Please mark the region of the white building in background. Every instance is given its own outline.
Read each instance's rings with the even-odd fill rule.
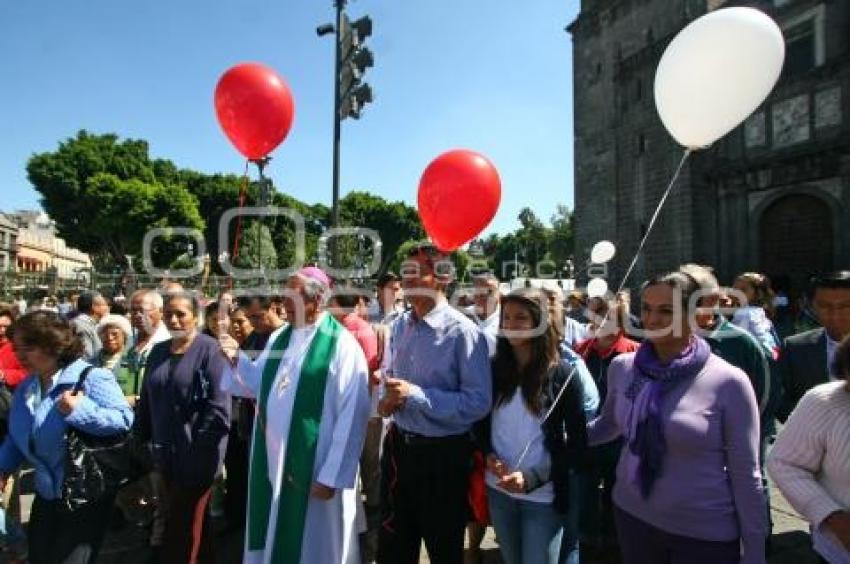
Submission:
[[[90,269],[92,265],[91,261],[88,255],[76,249],[68,247],[64,239],[56,237],[53,241],[54,245],[53,265],[56,269],[58,278],[63,279],[77,279],[82,271]]]
[[[70,248],[63,239],[56,236],[55,224],[45,213],[37,211],[19,211],[12,214],[6,214],[8,218],[17,225],[17,250],[16,263],[18,272],[46,272],[50,269],[55,269],[57,277],[61,279],[77,279],[81,270],[91,269],[91,261],[88,255],[76,249]]]
[[[0,272],[16,269],[18,226],[14,221],[6,217],[4,214],[0,213]]]

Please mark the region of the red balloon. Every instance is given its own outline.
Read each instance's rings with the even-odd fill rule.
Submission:
[[[438,248],[446,252],[453,251],[474,238],[490,223],[498,208],[501,196],[501,183],[497,170],[487,158],[473,151],[459,149],[444,153],[431,162],[425,170],[420,181],[418,193],[418,209],[420,218],[427,233]]]
[[[282,142],[290,130],[294,115],[294,103],[292,95],[287,84],[273,69],[258,63],[243,63],[228,69],[220,78],[215,90],[214,101],[217,118],[226,135],[239,152],[249,159],[259,159],[266,156]]]

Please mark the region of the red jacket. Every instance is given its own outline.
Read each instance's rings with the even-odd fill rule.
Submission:
[[[625,353],[636,352],[640,344],[626,337],[622,330],[617,338],[608,349],[601,351],[595,348],[596,343],[596,339],[592,338],[579,342],[574,349],[583,359],[587,360],[591,352],[595,352],[600,358],[605,359],[613,355],[617,355]]]
[[[0,370],[5,376],[5,382],[9,387],[14,388],[27,377],[28,373],[20,364],[14,351],[13,344],[10,340],[0,346]]]

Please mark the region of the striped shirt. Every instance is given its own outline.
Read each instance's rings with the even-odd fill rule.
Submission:
[[[814,549],[829,562],[843,564],[850,563],[850,553],[822,524],[825,518],[837,511],[850,511],[850,432],[850,394],[844,381],[822,384],[809,390],[792,413],[774,446],[768,462],[768,471],[788,501],[811,524]]]

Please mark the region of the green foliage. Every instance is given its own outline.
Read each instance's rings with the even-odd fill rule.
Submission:
[[[550,226],[546,226],[534,213],[530,208],[523,208],[518,215],[520,227],[513,232],[502,236],[491,234],[477,242],[496,275],[506,281],[514,276],[538,276],[537,266],[542,263],[549,263],[550,268],[540,268],[540,274],[549,274],[559,277],[563,276],[566,263],[574,252],[573,215],[565,205],[559,205],[550,220]]]
[[[277,254],[269,228],[258,220],[248,221],[242,232],[237,256],[233,261],[235,266],[245,269],[260,269],[271,270],[277,268]]]
[[[205,225],[197,209],[197,202],[188,191],[166,175],[161,181],[156,175],[157,166],[149,159],[147,142],[137,140],[119,141],[116,135],[93,135],[81,130],[76,137],[61,143],[57,151],[34,155],[27,164],[28,178],[41,195],[43,208],[56,223],[58,234],[71,246],[94,255],[106,255],[117,265],[126,266],[125,255],[139,255],[144,234],[151,227],[185,226],[202,229]]]
[[[401,202],[389,202],[380,197],[361,191],[353,191],[340,200],[340,216],[343,225],[362,227],[375,230],[379,234],[382,244],[380,274],[394,266],[397,270],[399,263],[396,259],[400,248],[405,242],[420,241],[426,237],[415,209]]]
[[[552,231],[551,248],[552,260],[561,265],[565,264],[567,260],[573,256],[575,245],[573,222],[573,215],[567,206],[563,205],[558,205],[555,213],[551,218]]]
[[[225,211],[240,207],[239,195],[245,181],[240,175],[203,173],[180,168],[167,159],[150,159],[147,141],[120,138],[114,134],[96,135],[81,130],[76,136],[60,143],[57,150],[34,155],[27,164],[28,177],[40,195],[44,209],[56,223],[57,231],[70,245],[90,254],[97,265],[126,267],[125,255],[138,257],[145,234],[152,228],[187,227],[201,230],[215,270],[219,271],[217,257],[223,252],[232,252],[237,223],[228,226],[228,241],[219,241],[219,223]],[[560,268],[573,253],[574,239],[571,212],[560,205],[547,226],[527,207],[517,216],[521,227],[503,237],[493,233],[476,242],[474,257],[462,250],[453,254],[459,278],[469,277],[467,271],[489,267],[500,277],[511,277],[514,257],[532,268],[540,261],[551,260]],[[426,238],[415,208],[402,202],[391,202],[364,191],[353,191],[340,200],[341,224],[374,229],[382,239],[380,272],[398,270],[410,246]],[[262,225],[255,218],[245,218],[237,265],[246,268],[282,268],[295,265],[295,224],[289,218],[266,218]],[[318,239],[330,225],[331,210],[323,204],[307,205],[291,196],[272,190],[272,205],[296,211],[303,218],[306,235],[305,261],[317,260]],[[154,264],[159,267],[188,263],[187,240],[166,234],[153,245]],[[342,238],[343,266],[369,262],[372,251],[369,244]],[[256,182],[247,182],[243,205],[255,206],[259,191]]]

